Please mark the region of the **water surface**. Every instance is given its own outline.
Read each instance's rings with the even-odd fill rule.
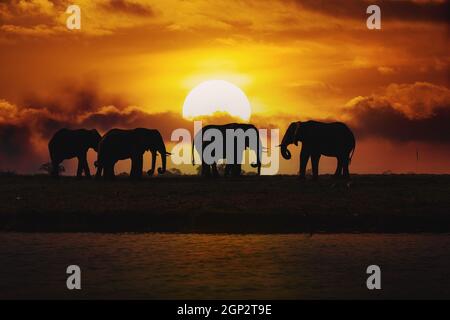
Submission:
[[[450,298],[450,237],[446,235],[408,235],[341,234],[331,235],[215,235],[181,234],[45,234],[0,233],[0,298],[68,298],[191,299],[257,299],[375,298]],[[66,290],[66,267],[74,263],[82,268],[82,290],[77,292]],[[372,264],[378,264],[382,270],[382,290],[376,292],[366,290],[366,267]]]

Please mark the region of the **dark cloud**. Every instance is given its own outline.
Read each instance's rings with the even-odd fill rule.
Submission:
[[[372,1],[356,0],[334,1],[336,0],[289,0],[299,7],[299,8],[314,11],[328,15],[339,17],[354,19],[364,19],[367,17],[366,10],[369,5],[375,4],[380,6],[383,20],[395,20],[418,21],[448,23],[448,18],[450,10],[450,5],[449,1],[438,2],[434,1],[420,2],[409,0],[376,0]]]
[[[29,127],[22,125],[0,123],[0,171],[4,171],[9,170],[14,171],[18,169],[35,171],[38,169],[39,157],[35,149],[35,146],[32,142],[32,133]]]
[[[179,114],[171,112],[157,113],[150,113],[140,108],[127,106],[121,97],[104,94],[94,85],[77,86],[76,84],[64,85],[60,90],[53,91],[51,95],[28,95],[23,104],[18,106],[4,100],[0,99],[0,170],[16,170],[20,172],[36,172],[41,164],[48,161],[48,154],[47,143],[56,131],[62,128],[75,128],[97,129],[103,134],[114,128],[130,129],[139,127],[156,128],[161,132],[166,141],[170,141],[172,131],[178,128],[185,128],[193,132],[193,123],[182,118]]]
[[[0,146],[0,151],[2,155],[7,155],[12,158],[16,158],[23,155],[23,149],[22,145],[27,145],[30,137],[30,133],[29,128],[15,125],[11,124],[4,124],[0,126],[0,136],[2,139]]]
[[[30,109],[34,109],[47,110],[53,114],[59,115],[63,114],[67,117],[77,117],[88,112],[98,110],[99,107],[103,106],[112,105],[122,109],[129,105],[128,101],[117,95],[109,95],[102,92],[95,83],[89,82],[82,84],[73,82],[64,84],[64,85],[47,95],[37,95],[34,93],[27,94],[21,104]]]
[[[412,141],[418,141],[434,143],[450,143],[450,106],[437,108],[432,116],[421,119],[410,119],[403,113],[395,109],[391,106],[382,106],[377,108],[369,107],[363,107],[353,113],[356,130],[359,138],[373,137],[377,137],[393,141],[399,141],[403,142]]]
[[[390,85],[381,94],[364,97],[359,97],[350,102],[350,108],[348,112],[351,118],[351,124],[360,139],[374,137],[400,142],[419,141],[429,143],[441,143],[446,144],[450,143],[450,89],[426,83],[416,83],[407,85]]]
[[[161,133],[166,141],[169,141],[171,136],[172,131],[178,128],[185,128],[191,130],[193,126],[192,122],[184,119],[179,115],[173,112],[153,113],[148,113],[136,107],[131,107],[121,110],[113,106],[105,107],[95,112],[89,113],[82,118],[79,123],[80,126],[97,128],[100,132],[104,133],[114,128],[121,128],[126,129],[142,127],[149,128],[157,128]]]
[[[105,3],[101,5],[106,10],[112,12],[132,15],[146,17],[150,17],[154,16],[154,12],[152,8],[148,5],[144,5],[130,1],[124,0],[110,0]]]

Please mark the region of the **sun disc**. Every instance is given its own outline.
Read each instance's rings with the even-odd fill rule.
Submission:
[[[222,80],[210,80],[202,83],[192,89],[186,98],[183,107],[183,117],[189,119],[201,116],[205,116],[212,115],[217,112],[224,112],[229,114],[234,117],[238,117],[244,120],[249,120],[251,115],[251,108],[249,100],[243,91],[235,85],[229,82]]]

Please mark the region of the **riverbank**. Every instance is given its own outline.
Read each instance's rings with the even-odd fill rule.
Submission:
[[[122,177],[113,182],[80,180],[73,178],[62,178],[56,181],[46,176],[20,176],[0,177],[0,231],[43,232],[163,232],[208,233],[336,233],[346,232],[395,233],[401,232],[418,233],[424,232],[445,233],[450,231],[450,175],[355,175],[350,183],[335,180],[328,176],[322,176],[319,182],[301,181],[291,176],[258,177],[248,176],[237,179],[206,180],[193,176],[147,178],[134,183]]]

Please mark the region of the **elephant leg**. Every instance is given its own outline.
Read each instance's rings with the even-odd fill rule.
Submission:
[[[334,175],[335,178],[339,178],[342,174],[342,159],[343,158],[339,157],[337,159],[337,168]]]
[[[321,155],[319,154],[313,154],[311,157],[312,167],[313,175],[313,179],[316,180],[318,179],[319,173],[319,163]]]
[[[104,174],[106,179],[114,179],[115,176],[114,171],[114,163],[109,163],[105,165],[104,170]]]
[[[52,160],[51,165],[52,165],[51,170],[51,175],[56,178],[59,177],[59,168],[61,161],[57,160]]]
[[[224,176],[227,177],[229,176],[232,168],[232,165],[228,164],[225,166]]]
[[[202,162],[201,176],[202,175],[204,177],[210,177],[211,174],[210,170],[210,166],[208,165],[204,162]]]
[[[300,165],[299,178],[301,179],[305,179],[306,175],[306,168],[310,157],[310,153],[303,148],[302,149],[300,156]]]
[[[349,159],[346,157],[343,161],[343,174],[344,178],[348,179],[350,178],[349,169]]]
[[[131,169],[130,174],[130,178],[132,179],[136,179],[138,174],[137,165],[137,160],[133,158],[132,161]]]
[[[143,156],[138,156],[133,160],[134,174],[132,177],[133,178],[138,179],[142,178],[143,164]]]
[[[103,171],[104,179],[111,179],[109,165],[107,164],[105,164],[103,168]]]
[[[241,164],[236,164],[232,166],[232,175],[233,177],[237,177],[241,176],[242,166]]]
[[[88,158],[84,157],[82,163],[83,170],[85,174],[85,175],[87,178],[91,178],[91,176],[90,169],[88,164],[87,159]]]
[[[82,178],[83,168],[84,170],[83,161],[83,157],[79,157],[76,159],[78,159],[77,176],[77,178]]]
[[[130,178],[134,178],[136,175],[136,162],[134,158],[133,158],[131,162]]]
[[[219,177],[219,173],[217,168],[217,164],[214,162],[211,167],[212,167],[212,174],[214,178],[215,176],[215,178]]]
[[[97,163],[97,166],[96,179],[100,179],[102,177],[103,169],[103,165]]]
[[[156,166],[156,163],[157,153],[158,152],[154,151],[152,153],[152,166],[150,170],[148,171],[148,175],[150,176],[154,175],[155,170]]]
[[[115,164],[111,164],[110,168],[109,171],[110,169],[110,173],[109,175],[111,179],[115,179],[115,172],[114,167],[115,169]]]

